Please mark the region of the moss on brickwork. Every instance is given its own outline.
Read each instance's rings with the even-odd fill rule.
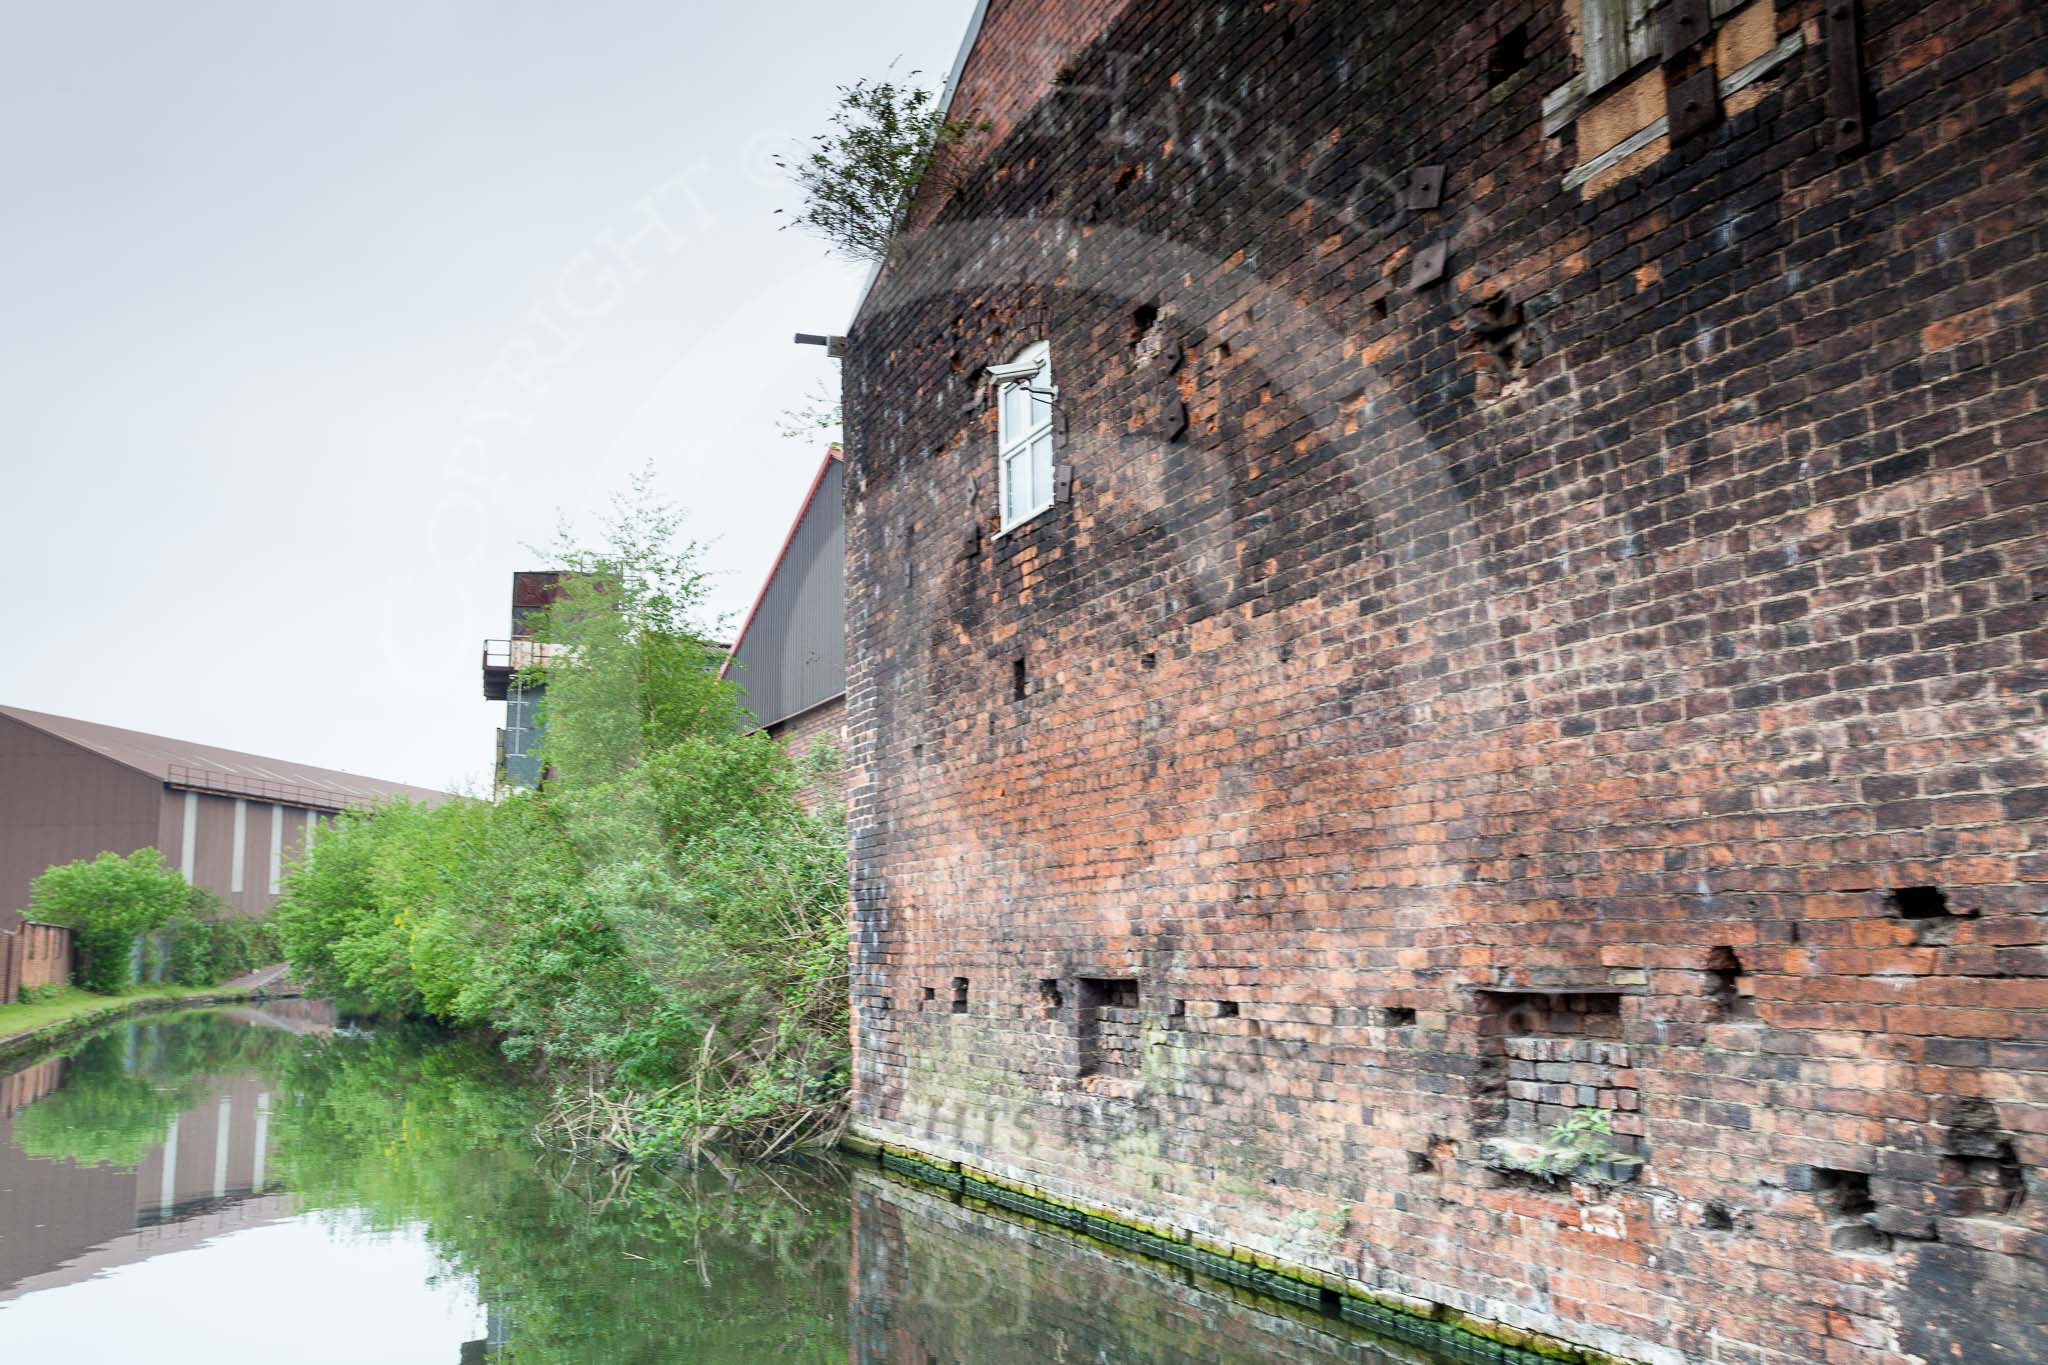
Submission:
[[[1439,1306],[1368,1294],[1311,1268],[1288,1265],[1250,1249],[1216,1243],[1096,1207],[1058,1199],[1032,1187],[901,1146],[853,1136],[841,1143],[845,1150],[877,1161],[887,1173],[952,1193],[971,1206],[1055,1228],[1143,1258],[1179,1268],[1258,1295],[1336,1315],[1342,1320],[1445,1355],[1449,1360],[1526,1365],[1631,1365],[1620,1358]]]

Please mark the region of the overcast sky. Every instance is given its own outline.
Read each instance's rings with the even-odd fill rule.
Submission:
[[[564,514],[590,513],[650,459],[722,574],[715,606],[738,616],[757,590],[822,452],[777,435],[778,414],[837,381],[836,366],[790,334],[845,330],[865,274],[773,217],[795,197],[769,159],[825,125],[837,83],[915,67],[942,81],[962,39],[972,0],[710,5],[683,0],[325,4],[8,2],[0,63],[0,462],[0,571],[10,591],[0,649],[0,702],[426,785],[485,784],[502,706],[480,699],[479,642],[506,633],[509,579]]]

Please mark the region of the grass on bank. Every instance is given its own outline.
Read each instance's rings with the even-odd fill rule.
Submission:
[[[185,986],[159,984],[133,987],[115,994],[100,994],[69,986],[39,993],[35,1002],[0,1006],[0,1044],[19,1035],[99,1013],[115,1013],[139,1002],[217,995],[224,989],[219,986]]]

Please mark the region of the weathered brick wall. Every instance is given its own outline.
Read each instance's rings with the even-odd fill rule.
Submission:
[[[768,727],[771,734],[780,741],[791,756],[800,760],[811,754],[820,745],[828,746],[833,753],[840,756],[839,762],[821,776],[808,796],[809,801],[821,799],[843,804],[845,793],[844,757],[847,747],[845,699],[841,697],[822,704],[784,722]]]
[[[0,1004],[15,1003],[21,990],[69,984],[72,974],[75,932],[70,927],[20,920],[13,930],[0,934]]]
[[[1089,34],[1068,52],[978,50],[956,108],[1050,67],[1037,109],[1005,125],[977,176],[876,284],[848,355],[849,789],[855,856],[857,1126],[869,1135],[1493,1320],[1649,1361],[2048,1359],[2048,539],[2041,316],[2048,14],[2018,0],[1860,3],[1868,147],[1828,145],[1829,52],[1819,4],[1784,0],[1670,69],[1781,54],[1702,135],[1595,161],[1627,143],[1640,77],[1547,134],[1540,104],[1575,72],[1576,0],[1420,5],[1134,3],[1098,32],[1054,0],[991,0],[1006,32]],[[1012,536],[995,536],[995,423],[979,371],[1049,341],[1071,495]],[[1513,1168],[1556,1118],[1585,1108],[1612,1124],[1622,1183],[1549,1182]],[[1410,169],[1444,167],[1440,204],[1401,207]],[[1416,267],[1431,243],[1448,248],[1443,279]]]

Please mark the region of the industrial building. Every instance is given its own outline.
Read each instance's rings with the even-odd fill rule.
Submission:
[[[450,798],[444,792],[12,707],[0,707],[0,934],[10,934],[20,925],[34,878],[51,866],[110,852],[122,855],[153,846],[191,882],[219,896],[229,914],[256,918],[269,912],[279,898],[282,873],[335,813],[400,798],[437,804]]]
[[[843,753],[846,682],[846,640],[844,470],[841,447],[831,446],[811,481],[780,551],[721,669],[721,676],[734,680],[745,692],[748,708],[764,729],[798,754],[820,741]]]
[[[2048,1361],[2048,425],[2048,296],[2048,8],[2015,0],[1448,0],[1434,5],[987,0],[940,103],[968,136],[912,205],[845,337],[848,758],[855,1044],[852,1139],[941,1185],[1084,1222],[1110,1241],[1372,1321],[1459,1322],[1549,1355],[1661,1365]]]
[[[494,766],[494,785],[498,790],[539,788],[543,777],[540,744],[542,736],[541,711],[546,687],[535,672],[547,661],[550,646],[538,638],[548,608],[557,600],[566,575],[558,571],[520,571],[513,573],[509,638],[487,639],[483,642],[482,675],[484,699],[506,703],[505,724],[498,730]]]

